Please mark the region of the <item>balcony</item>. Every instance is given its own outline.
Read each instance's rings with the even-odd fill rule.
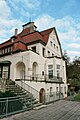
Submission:
[[[24,82],[25,81],[31,81],[40,82],[53,83],[63,83],[62,78],[62,77],[53,76],[45,75],[41,75],[38,74],[30,76],[25,76]],[[18,80],[22,80],[20,79],[15,79]]]

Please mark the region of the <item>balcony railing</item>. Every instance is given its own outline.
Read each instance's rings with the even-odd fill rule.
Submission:
[[[25,79],[23,80],[28,81],[43,82],[47,82],[58,83],[63,83],[62,78],[62,77],[53,76],[45,75],[35,74],[37,75],[25,76]],[[16,80],[17,80],[17,79],[16,78]]]

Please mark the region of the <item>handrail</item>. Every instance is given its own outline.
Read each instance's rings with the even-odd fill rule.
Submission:
[[[55,83],[53,82],[58,83],[63,83],[62,78],[62,77],[53,76],[49,77],[49,75],[45,74],[46,75],[37,74],[36,75],[26,76],[25,74],[25,79],[22,79],[22,80],[26,81],[30,81],[43,82],[50,82]],[[16,80],[20,80],[20,79],[16,79]]]
[[[14,99],[23,98],[20,96],[15,96],[11,97],[7,97],[3,98],[5,97],[1,98],[0,99],[1,100],[5,100],[10,99]]]
[[[23,111],[28,110],[33,108],[32,101],[29,101],[30,105],[30,106],[25,107],[24,109],[23,104],[21,101],[23,99],[24,101],[24,98],[17,96],[19,97],[15,96],[17,97],[12,97],[0,98],[0,119],[4,117],[8,117],[6,116],[11,115],[18,113],[19,111],[19,113]]]
[[[25,83],[26,85],[37,92],[39,92],[39,91],[29,85]],[[24,83],[23,80],[22,82]]]
[[[38,99],[39,95],[39,91],[38,91],[34,88],[30,86],[22,80],[21,79],[18,81],[19,80],[15,81],[16,84],[20,86],[20,87],[28,92],[34,96],[34,98]]]

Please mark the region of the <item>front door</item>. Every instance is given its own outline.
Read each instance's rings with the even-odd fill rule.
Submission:
[[[44,103],[45,101],[45,92],[44,88],[41,88],[40,93],[39,91],[39,95],[40,101],[39,99],[40,103]]]

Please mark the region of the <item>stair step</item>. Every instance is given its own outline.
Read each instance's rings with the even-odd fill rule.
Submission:
[[[37,100],[37,104],[32,105],[35,107],[38,107],[42,105],[43,105],[43,103],[39,103]]]
[[[32,94],[27,91],[23,89],[19,86],[14,83],[16,82],[11,82],[11,84],[7,85],[6,84],[6,89],[11,91],[16,94],[19,98],[18,98],[22,105],[23,105],[23,109],[30,108],[34,105],[35,107],[38,106],[38,101],[34,98]],[[37,105],[36,106],[36,104],[37,104]]]
[[[32,108],[35,110],[37,110],[47,107],[47,105],[41,105],[36,107]]]

